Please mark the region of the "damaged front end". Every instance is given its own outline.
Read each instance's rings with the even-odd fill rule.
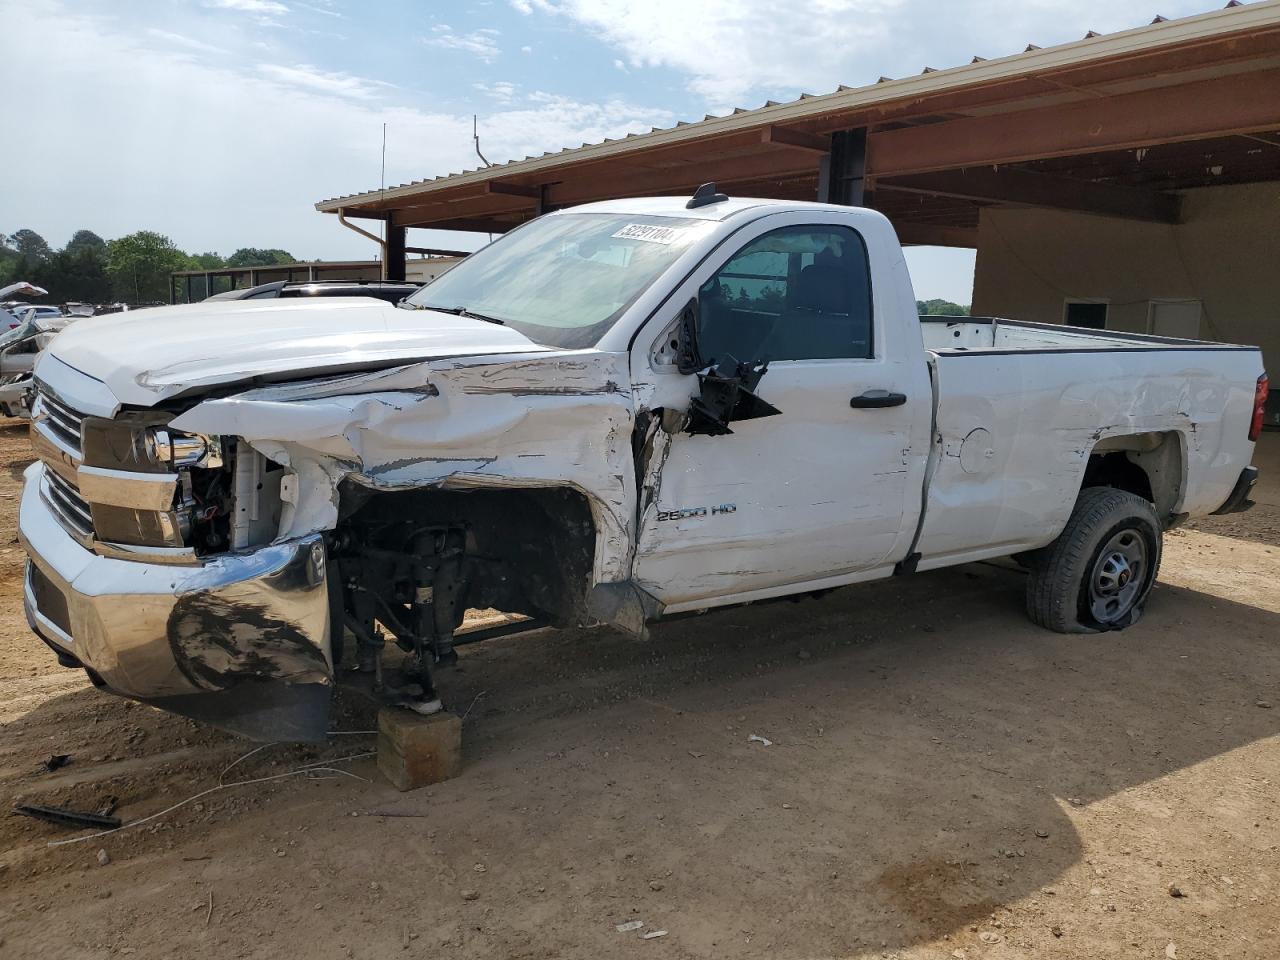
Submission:
[[[170,413],[128,413],[113,419],[83,416],[44,387],[33,406],[32,440],[40,460],[27,470],[19,531],[29,556],[24,598],[29,623],[67,665],[84,667],[96,685],[258,739],[316,740],[325,734],[332,673],[328,644],[329,600],[324,542],[319,534],[274,544],[279,519],[278,492],[284,471],[253,450],[222,437],[185,434],[169,428]]]
[[[149,409],[88,416],[49,383],[40,382],[31,435],[40,461],[28,470],[19,527],[29,557],[26,602],[29,623],[66,665],[84,667],[96,684],[115,692],[260,740],[313,740],[324,737],[333,683],[352,680],[380,701],[429,712],[439,708],[432,671],[453,661],[455,636],[468,609],[495,609],[535,624],[590,623],[592,587],[625,578],[630,558],[634,484],[629,446],[631,412],[622,359],[597,353],[591,356],[439,361],[235,390]],[[408,654],[396,668],[383,671],[384,654],[396,646]]]

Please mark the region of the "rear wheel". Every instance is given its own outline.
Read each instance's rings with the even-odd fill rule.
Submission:
[[[1161,556],[1162,530],[1153,506],[1140,496],[1110,487],[1084,488],[1065,528],[1055,541],[1033,554],[1026,595],[1027,611],[1034,623],[1061,633],[1088,633],[1122,629],[1137,623],[1158,571]]]

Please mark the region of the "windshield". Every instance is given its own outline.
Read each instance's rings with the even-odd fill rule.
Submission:
[[[626,308],[697,239],[713,228],[710,221],[683,218],[603,214],[567,214],[540,218],[475,253],[407,299],[405,306],[460,312],[507,324],[536,342],[569,349],[594,346]]]

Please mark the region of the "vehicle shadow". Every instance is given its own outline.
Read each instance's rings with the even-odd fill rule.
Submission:
[[[461,778],[405,796],[381,784],[343,784],[352,804],[403,816],[390,821],[364,815],[331,834],[318,858],[326,902],[340,904],[381,882],[381,912],[417,911],[424,924],[455,922],[463,908],[454,898],[422,903],[414,888],[428,845],[432,870],[466,870],[485,860],[484,898],[502,904],[502,924],[485,927],[491,953],[608,955],[618,949],[610,918],[662,918],[690,955],[811,956],[906,947],[950,936],[956,946],[982,946],[976,930],[1012,901],[1041,895],[1086,855],[1073,819],[1080,809],[1280,732],[1280,709],[1258,708],[1280,677],[1280,614],[1161,584],[1142,623],[1121,634],[1069,637],[1038,631],[1021,618],[1022,575],[1002,565],[980,564],[839,591],[820,599],[743,608],[654,626],[649,641],[632,641],[608,631],[547,632],[464,647],[458,669],[440,675],[441,692],[465,721],[467,767]],[[86,689],[49,702],[24,717],[24,729],[84,712],[102,695]],[[315,885],[276,905],[282,926],[310,919]],[[221,856],[237,858],[236,843],[259,828],[227,822]],[[312,803],[300,792],[277,795],[276,805]],[[145,721],[163,727],[187,722],[155,713]],[[238,866],[251,883],[259,860]],[[347,854],[377,848],[374,862]]]

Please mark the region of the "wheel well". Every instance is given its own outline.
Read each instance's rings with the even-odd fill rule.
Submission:
[[[1120,451],[1090,455],[1082,484],[1083,488],[1106,486],[1117,488],[1134,494],[1153,503],[1153,492],[1149,476],[1143,468],[1129,459],[1126,453]]]
[[[344,551],[413,554],[415,539],[426,528],[457,530],[464,539],[467,606],[542,617],[560,626],[584,621],[594,562],[597,534],[587,496],[569,487],[456,490],[424,489],[383,492],[349,482],[341,490],[342,516],[334,534]]]
[[[1171,516],[1180,499],[1183,486],[1182,439],[1175,431],[1105,438],[1094,447],[1087,461],[1082,488],[1108,486],[1132,493],[1152,503],[1163,522]]]

